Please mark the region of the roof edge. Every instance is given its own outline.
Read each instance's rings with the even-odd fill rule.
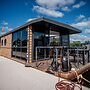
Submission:
[[[65,28],[70,29],[76,31],[77,33],[81,33],[82,31],[74,27],[67,24],[62,23],[57,21],[54,21],[54,20],[43,17],[39,17],[41,18],[37,18],[28,22],[24,24],[19,26],[20,27],[17,27],[14,29],[8,32],[6,32],[6,33],[1,35],[0,38],[8,34],[12,33],[25,27],[27,27],[27,26],[40,21],[45,21],[50,23],[55,24],[62,27],[67,27]]]

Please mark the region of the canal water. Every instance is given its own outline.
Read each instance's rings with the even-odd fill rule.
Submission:
[[[86,72],[83,74],[83,77],[89,81],[90,81],[90,70]],[[89,83],[85,81],[83,81],[83,85],[90,88],[90,83]]]
[[[90,81],[90,70],[82,74],[83,77],[89,81]],[[82,80],[82,85],[86,87],[90,88],[90,83],[89,83],[84,80]],[[77,82],[77,79],[75,79],[71,81],[76,82]]]

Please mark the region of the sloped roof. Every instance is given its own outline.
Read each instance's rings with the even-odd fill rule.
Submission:
[[[42,18],[37,18],[30,21],[26,23],[25,24],[18,27],[0,36],[1,37],[14,32],[18,30],[28,26],[35,23],[43,21],[46,22],[59,26],[65,28],[69,30],[70,32],[69,31],[70,34],[81,33],[81,30],[78,29],[66,24],[52,20],[47,18],[41,17]]]

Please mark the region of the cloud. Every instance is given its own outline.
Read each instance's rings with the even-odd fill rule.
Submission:
[[[85,5],[87,3],[83,1],[81,1],[77,4],[73,5],[73,8],[79,8]]]
[[[90,34],[90,20],[88,18],[88,20],[80,22],[73,24],[72,25],[72,26],[81,30],[85,33],[88,34]],[[82,38],[82,40],[83,40],[83,39]],[[90,40],[90,39],[89,38],[89,40]]]
[[[37,18],[30,18],[25,22],[29,22]]]
[[[88,34],[90,34],[90,27],[89,29],[85,29],[85,33]]]
[[[6,32],[9,31],[11,31],[13,29],[7,26],[5,26],[4,29]]]
[[[67,11],[67,12],[71,10],[66,6],[64,7],[62,7],[62,11]]]
[[[4,32],[1,32],[0,33],[1,34],[3,34],[9,31],[13,30],[14,29],[7,26],[4,26]],[[0,27],[0,30],[2,31],[2,27]]]
[[[77,34],[72,35],[70,36],[70,40],[71,42],[76,41],[82,41],[80,42],[90,41],[90,37],[83,35]]]
[[[8,25],[8,22],[4,21],[0,24],[2,24],[4,26]]]
[[[1,29],[0,34],[3,34],[7,32],[12,30],[13,29],[8,27],[8,22],[4,21],[1,23],[0,29],[0,31]],[[4,27],[4,32],[2,32],[2,27]]]
[[[79,21],[86,18],[85,17],[85,16],[80,14],[76,19],[75,21]]]
[[[61,12],[56,10],[49,9],[42,7],[38,6],[34,6],[33,9],[33,10],[42,14],[54,17],[63,17],[65,15]]]
[[[36,0],[36,3],[41,6],[44,7],[49,8],[53,9],[51,8],[56,9],[66,5],[70,5],[75,3],[75,0]]]
[[[85,20],[87,21],[83,21],[76,23],[72,24],[72,26],[79,28],[90,28],[90,20]]]
[[[8,28],[8,32],[9,31],[13,30],[13,28]]]
[[[77,22],[76,22],[72,24],[70,24],[74,27],[82,30],[82,33],[83,35],[79,34],[71,35],[71,39],[70,37],[71,42],[74,41],[82,41],[80,42],[90,41],[90,37],[89,36],[85,36],[88,34],[90,34],[90,17],[87,17],[87,19],[84,15],[80,15],[78,18],[82,20]],[[84,35],[84,34],[85,34],[85,35]]]
[[[70,11],[70,9],[68,8],[68,6],[74,4],[76,0],[35,0],[36,1],[36,4],[39,4],[37,6],[33,6],[33,10],[44,15],[43,15],[52,16],[52,17],[56,17],[57,18],[57,17],[63,17],[64,15],[63,12],[61,12],[61,11]],[[60,10],[61,10],[61,11]]]

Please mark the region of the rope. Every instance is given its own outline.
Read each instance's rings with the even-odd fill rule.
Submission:
[[[78,75],[78,73],[74,70],[75,73],[77,77],[77,81],[79,85],[77,85],[77,83],[74,82],[69,82],[65,80],[62,80],[60,81],[60,78],[58,78],[58,83],[55,85],[56,90],[74,90],[75,89],[75,87],[78,87],[80,90],[82,90],[82,85],[81,86],[82,78],[80,78],[81,76]],[[59,73],[58,74],[59,74]],[[80,86],[79,86],[80,85]]]
[[[62,80],[60,81],[60,78],[58,78],[58,83],[56,83],[55,88],[56,88],[56,90],[74,90],[75,89],[75,87],[78,87],[79,89],[82,90],[82,83],[81,82],[82,82],[82,79],[87,82],[90,83],[90,81],[87,80],[86,78],[83,77],[82,75],[78,75],[77,71],[75,70],[74,71],[77,77],[77,83],[74,83],[74,82],[69,82],[65,80]],[[79,85],[76,84],[78,83]],[[80,86],[79,86],[80,85]]]
[[[55,86],[56,90],[75,90],[75,87],[77,87],[81,90],[82,90],[82,87],[73,82],[69,82],[66,80],[61,80],[63,81],[59,81],[58,84],[57,82]]]
[[[77,75],[79,74],[75,71],[77,77],[78,83],[81,83],[80,79],[81,77],[81,81],[83,79],[85,81],[89,83],[90,83],[90,81],[85,78],[81,75]]]
[[[74,70],[75,73],[77,78],[77,82],[80,84],[82,82],[82,78],[79,78],[82,76],[78,75],[78,74],[76,70]]]
[[[69,83],[68,81],[64,80],[63,80],[59,82],[55,85],[56,90],[74,90],[75,84],[71,82]]]
[[[85,78],[81,75],[80,76],[82,79],[90,84],[90,81]]]
[[[82,90],[81,84],[80,86],[73,82],[69,82],[66,80],[61,80],[61,82],[59,77],[58,80],[58,84],[57,82],[55,86],[56,90],[74,90],[75,88],[76,87],[77,87],[81,90]],[[58,74],[59,74],[59,73],[58,72]],[[78,77],[78,74],[77,75]]]

